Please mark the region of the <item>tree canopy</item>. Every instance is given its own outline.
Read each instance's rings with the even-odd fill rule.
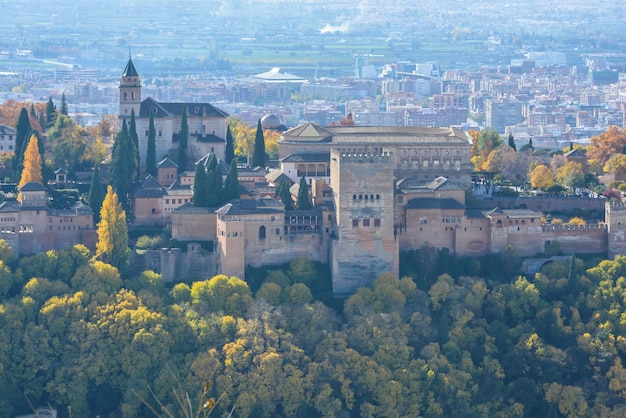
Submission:
[[[101,207],[100,218],[97,229],[98,239],[96,249],[96,258],[114,266],[120,271],[125,271],[128,261],[129,252],[128,243],[128,235],[126,221],[126,214],[122,207],[112,186],[108,186],[106,195]]]

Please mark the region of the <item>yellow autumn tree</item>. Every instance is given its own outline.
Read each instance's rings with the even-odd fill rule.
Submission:
[[[554,176],[552,172],[549,168],[544,165],[537,165],[532,171],[530,177],[531,187],[546,190],[554,185]]]
[[[37,138],[35,135],[31,135],[30,139],[24,154],[24,164],[19,183],[18,184],[18,190],[24,185],[30,182],[34,182],[43,183],[42,170],[42,161]]]
[[[130,251],[128,244],[128,237],[126,221],[126,214],[119,201],[117,195],[109,184],[107,190],[107,194],[102,204],[98,226],[98,239],[95,257],[100,260],[115,267],[122,273],[127,265]]]

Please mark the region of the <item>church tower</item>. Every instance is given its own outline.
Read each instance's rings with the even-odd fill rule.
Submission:
[[[134,109],[136,118],[139,114],[141,102],[141,86],[139,76],[130,56],[128,62],[124,70],[119,88],[120,95],[119,100],[119,118],[129,118],[131,115],[131,110]]]

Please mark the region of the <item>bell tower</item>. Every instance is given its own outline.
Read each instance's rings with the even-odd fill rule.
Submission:
[[[141,87],[139,75],[133,63],[129,53],[129,57],[128,62],[124,70],[119,88],[120,97],[119,98],[119,118],[129,118],[131,115],[131,110],[134,109],[136,118],[139,114],[141,102]]]

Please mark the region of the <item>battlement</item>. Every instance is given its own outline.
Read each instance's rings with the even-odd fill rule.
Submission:
[[[603,231],[607,229],[607,225],[603,223],[596,224],[586,224],[582,225],[572,224],[563,224],[557,225],[547,224],[543,224],[542,227],[543,232],[565,232],[563,233],[572,232],[580,233],[583,232],[590,232]]]
[[[331,151],[332,158],[339,159],[343,162],[381,162],[385,163],[390,161],[390,157],[391,153],[385,150],[380,149],[362,148],[336,148]]]
[[[626,211],[626,203],[622,202],[611,201],[607,201],[606,204],[606,208],[611,211]]]

